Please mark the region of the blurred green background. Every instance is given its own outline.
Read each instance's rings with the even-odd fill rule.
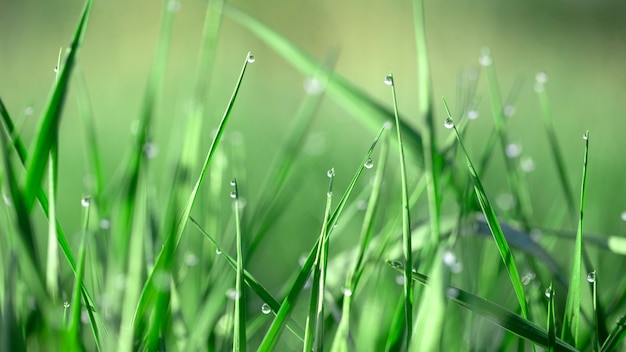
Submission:
[[[479,51],[486,46],[492,49],[504,102],[515,106],[515,114],[507,121],[511,140],[523,146],[523,155],[533,159],[537,169],[527,175],[534,207],[534,224],[574,228],[576,224],[553,224],[548,221],[555,208],[566,212],[556,172],[552,162],[533,85],[536,72],[543,71],[549,75],[547,87],[572,186],[579,189],[583,152],[582,133],[589,128],[591,145],[586,227],[589,232],[621,235],[626,228],[619,216],[626,207],[626,190],[624,186],[626,114],[626,3],[607,1],[425,1],[426,29],[437,116],[442,122],[445,115],[439,99],[443,94],[458,113],[458,74],[478,66]],[[385,105],[391,106],[390,89],[381,82],[387,72],[394,72],[401,114],[416,127],[416,66],[411,3],[407,1],[270,1],[232,1],[231,3],[289,38],[321,61],[335,48],[340,49],[335,71]],[[138,118],[158,34],[162,1],[96,1],[79,61],[93,106],[106,175],[111,176],[124,164],[125,151],[130,147],[132,122]],[[248,70],[224,144],[237,139],[236,130],[243,136],[246,175],[233,175],[243,179],[248,205],[253,207],[270,161],[304,94],[304,77],[248,31],[225,16],[222,24],[209,101],[211,106],[204,128],[204,147],[210,143],[210,133],[221,116],[246,53],[251,50],[258,60]],[[53,82],[59,48],[67,46],[82,6],[82,1],[5,1],[0,1],[0,95],[12,114],[18,118],[22,133],[29,142]],[[342,192],[375,135],[329,98],[325,98],[307,143],[307,160],[294,176],[300,185],[294,197],[296,206],[276,225],[269,240],[284,251],[282,261],[295,265],[300,254],[308,251],[320,227],[326,189],[326,169],[336,167],[338,194]],[[159,102],[154,144],[160,149],[153,168],[155,180],[164,183],[168,180],[161,171],[172,165],[167,150],[181,141],[169,137],[179,129],[190,103],[205,8],[203,1],[183,0],[177,17],[165,89]],[[74,91],[67,101],[61,132],[59,191],[60,219],[70,237],[79,230],[80,198],[89,193],[83,128]],[[477,95],[479,118],[471,123],[467,137],[470,152],[477,156],[493,126],[485,80],[480,78]],[[507,190],[503,175],[500,151],[485,178],[488,193],[494,197]],[[271,285],[282,281],[290,268],[275,262],[276,271],[258,274]],[[441,137],[451,133],[438,124]]]

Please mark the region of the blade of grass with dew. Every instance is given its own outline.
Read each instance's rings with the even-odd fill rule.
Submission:
[[[553,284],[551,283],[548,289],[548,294],[549,292],[548,299],[547,321],[548,333],[548,343],[547,347],[549,352],[554,352],[556,343],[556,328],[555,305],[555,293],[553,288]]]
[[[598,327],[600,319],[604,319],[606,317],[599,317],[600,313],[598,310],[599,303],[600,301],[597,294],[598,279],[595,271],[591,271],[587,276],[587,280],[592,287],[592,297],[593,319],[592,344],[593,351],[600,351],[600,340],[599,327]]]
[[[326,270],[328,251],[328,231],[327,227],[332,207],[332,189],[335,173],[334,168],[327,171],[327,175],[330,179],[326,199],[326,203],[322,225],[319,237],[316,256],[312,267],[313,273],[313,280],[308,315],[307,315],[303,348],[303,352],[316,351],[321,351],[321,347],[323,343],[323,330],[324,326],[323,321],[325,282]]]
[[[233,339],[233,351],[235,352],[246,351],[246,311],[245,307],[246,303],[244,287],[244,269],[243,250],[240,209],[238,185],[236,179],[234,181],[234,196],[235,194],[234,204],[236,231],[236,245],[237,249],[236,274],[236,290],[237,294],[235,300],[234,324]]]
[[[212,142],[203,164],[202,169],[189,196],[182,213],[171,230],[167,232],[168,236],[164,245],[158,255],[155,265],[146,282],[140,297],[139,303],[135,312],[136,319],[142,319],[148,311],[148,304],[156,302],[165,293],[157,291],[153,284],[155,272],[166,270],[170,267],[174,252],[186,227],[191,210],[195,201],[201,184],[207,171],[209,165],[222,136],[238,94],[247,66],[251,60],[251,53],[247,53],[246,57],[232,95],[217,129],[217,132]],[[154,329],[151,334],[158,335],[160,320],[153,327]],[[138,332],[142,331],[143,326],[135,326]],[[160,299],[163,305],[167,303]]]
[[[261,343],[258,350],[260,352],[272,351],[281,333],[287,317],[289,315],[311,272],[315,255],[320,242],[316,242],[314,246],[309,253],[307,259],[301,268],[297,277],[291,285],[288,295],[283,301],[279,310],[274,320],[270,326]],[[342,212],[348,199],[351,194],[365,167],[365,163],[369,160],[376,145],[386,127],[380,128],[380,130],[365,156],[351,181],[330,218],[327,227],[329,229],[328,236],[332,236],[333,228]]]
[[[75,281],[73,289],[69,326],[67,332],[67,340],[63,348],[67,351],[82,351],[85,349],[81,339],[81,315],[82,311],[81,296],[81,289],[83,285],[83,280],[85,265],[86,248],[89,234],[89,223],[90,209],[91,205],[87,204],[85,208],[84,217],[83,231],[81,239],[81,243],[79,249],[79,258],[77,270],[75,276]],[[100,348],[103,346],[98,346],[96,347]]]
[[[402,211],[402,228],[404,255],[404,296],[405,312],[406,336],[405,345],[407,349],[409,348],[413,327],[413,282],[411,279],[413,262],[412,257],[412,251],[410,223],[410,214],[408,194],[408,184],[406,171],[404,147],[399,120],[394,76],[390,73],[385,78],[385,83],[391,86],[392,97],[396,127],[401,177]]]
[[[331,352],[345,352],[349,351],[348,341],[350,328],[350,315],[352,302],[365,266],[366,258],[366,253],[369,247],[374,230],[375,218],[378,208],[380,192],[382,187],[383,178],[387,164],[387,160],[389,145],[388,135],[384,135],[381,144],[379,155],[379,160],[371,166],[378,165],[374,178],[372,182],[373,186],[370,194],[361,228],[359,240],[358,253],[354,256],[338,255],[339,258],[345,257],[352,258],[356,257],[351,270],[346,275],[344,287],[342,288],[343,298],[343,302],[341,320],[338,326],[332,343]],[[332,264],[329,271],[335,273]]]
[[[616,350],[618,346],[622,343],[623,340],[626,335],[626,316],[622,316],[617,322],[617,324],[606,340],[603,344],[600,350],[602,352],[611,352]]]
[[[262,40],[288,62],[303,74],[309,76],[314,76],[320,67],[320,63],[286,38],[249,15],[226,3],[224,10],[224,14],[249,30]],[[393,119],[393,112],[376,102],[339,75],[334,74],[328,82],[326,89],[328,95],[334,99],[373,132],[377,131],[382,124]],[[400,119],[400,125],[406,137],[406,149],[410,151],[420,167],[423,167],[422,138],[418,132]]]
[[[446,101],[443,98],[443,101],[448,117],[445,122],[446,127],[452,128],[457,137],[458,142],[465,156],[466,162],[471,175],[474,186],[475,192],[499,251],[510,277],[512,285],[517,297],[521,309],[521,313],[524,318],[528,317],[528,312],[522,283],[521,282],[516,264],[506,239],[503,233],[494,211],[486,195],[485,191],[474,167],[469,157],[469,155],[459,135],[449,111]]]
[[[257,281],[248,271],[244,269],[244,278],[245,282],[270,308],[272,312],[277,313],[282,305],[271,295],[268,290]],[[193,217],[190,217],[190,221],[194,224],[200,233],[204,235],[216,248],[232,267],[232,268],[236,270],[236,261],[226,252],[223,249],[215,240],[212,236],[207,233]],[[297,338],[303,341],[304,339],[304,333],[303,329],[293,322],[287,322],[287,328],[291,330]]]
[[[450,286],[446,291],[446,298],[451,301],[488,320],[498,326],[528,341],[541,346],[547,347],[548,343],[548,332],[539,326],[525,318],[497,304],[456,287]],[[557,338],[556,340],[555,351],[563,351],[576,352],[578,350],[564,341]],[[430,278],[426,275],[414,272],[412,279],[422,285],[428,285]],[[398,272],[404,272],[402,264],[394,261],[386,260],[389,265]]]
[[[93,1],[91,0],[86,0],[68,52],[64,62],[59,69],[60,74],[49,98],[40,123],[32,151],[32,155],[27,164],[27,170],[24,183],[24,204],[29,212],[31,210],[41,184],[45,167],[48,160],[48,155],[57,133],[66,94],[68,90],[71,72],[76,62],[84,37]]]
[[[582,179],[580,201],[580,215],[578,225],[578,229],[575,246],[572,267],[570,282],[570,288],[568,292],[562,329],[561,338],[577,346],[579,341],[580,299],[581,283],[582,261],[583,250],[582,245],[584,205],[586,193],[587,170],[589,142],[589,130],[584,135],[585,147],[583,163]]]
[[[28,155],[27,151],[18,132],[15,130],[14,123],[0,98],[0,113],[5,129],[11,137],[13,142],[11,144],[15,150],[22,165],[26,167],[26,162]],[[83,284],[82,293],[87,306],[89,307],[88,311],[89,319],[96,345],[101,346],[101,333],[108,333],[96,308],[94,301],[86,287]],[[60,223],[56,220],[56,230],[58,243],[71,269],[75,274],[77,269],[75,260],[71,249]],[[49,217],[50,212],[48,199],[41,186],[38,186],[37,197],[46,217]]]

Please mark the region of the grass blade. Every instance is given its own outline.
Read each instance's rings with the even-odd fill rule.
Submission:
[[[616,350],[616,349],[621,343],[626,335],[626,316],[622,316],[618,321],[616,326],[602,346],[600,352],[611,352]]]
[[[413,341],[413,348],[417,351],[433,351],[437,350],[441,343],[442,333],[445,320],[445,315],[446,309],[444,295],[446,284],[446,274],[444,270],[443,259],[444,249],[439,246],[439,251],[436,253],[434,263],[432,266],[429,284],[422,295],[417,316],[415,330],[411,332],[415,337]]]
[[[475,192],[486,220],[491,231],[501,256],[506,267],[519,303],[520,305],[522,317],[526,318],[528,314],[525,297],[522,284],[520,279],[518,270],[506,239],[503,233],[494,211],[487,197],[484,189],[476,171],[470,159],[467,151],[454,124],[454,122],[450,114],[447,104],[444,99],[444,105],[448,114],[448,117],[445,122],[445,127],[453,129],[466,160],[467,166],[470,172],[474,187]]]
[[[549,299],[548,306],[547,316],[548,336],[548,343],[547,347],[549,352],[554,352],[556,344],[556,328],[555,323],[556,325],[555,310],[555,296],[553,288],[552,283],[551,283],[548,289],[548,301]]]
[[[70,76],[76,62],[84,37],[93,1],[91,0],[86,0],[67,55],[65,61],[59,69],[59,75],[48,101],[47,105],[40,123],[34,144],[32,153],[27,165],[27,171],[24,186],[24,204],[29,212],[31,210],[41,184],[45,167],[48,159],[48,155],[57,135],[66,94],[69,86]]]
[[[580,302],[581,280],[583,248],[582,247],[583,225],[584,205],[586,193],[587,169],[589,142],[589,130],[583,136],[585,143],[585,149],[583,163],[583,170],[580,201],[580,213],[572,266],[572,271],[570,281],[570,288],[568,292],[561,338],[577,346],[579,339]]]
[[[234,320],[233,347],[234,352],[246,351],[246,314],[245,303],[246,305],[245,292],[243,287],[244,279],[244,269],[243,250],[241,224],[240,208],[238,187],[236,178],[232,184],[234,183],[234,206],[235,212],[236,234],[237,259],[236,272],[236,292]]]
[[[309,253],[307,259],[301,269],[297,277],[291,285],[288,295],[283,301],[279,310],[275,318],[263,339],[258,350],[259,352],[272,351],[279,337],[287,317],[289,315],[311,272],[317,249],[320,243],[316,242],[314,246]],[[369,149],[333,213],[328,221],[327,227],[329,230],[328,237],[332,235],[333,228],[342,212],[348,199],[351,194],[365,167],[365,163],[370,159],[373,151],[385,128],[384,126],[379,132]]]
[[[548,343],[548,332],[534,323],[497,304],[477,296],[471,293],[456,287],[450,286],[446,291],[446,298],[451,301],[488,320],[521,338],[542,346],[547,347]],[[575,352],[579,350],[560,339],[556,339],[555,351],[564,351]],[[413,273],[413,280],[420,284],[425,285],[429,285],[429,277],[419,273]],[[401,263],[387,260],[387,263],[394,269],[400,272],[405,271]]]
[[[398,144],[398,149],[400,165],[402,194],[402,228],[404,255],[404,293],[405,315],[406,333],[405,348],[409,349],[413,326],[413,282],[411,279],[413,265],[410,223],[410,219],[407,178],[405,161],[404,148],[399,121],[395,82],[391,73],[385,77],[385,83],[391,86],[391,88]]]

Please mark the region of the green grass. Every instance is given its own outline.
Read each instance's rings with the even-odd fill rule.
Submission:
[[[0,98],[2,164],[0,174],[4,202],[0,204],[0,281],[0,350],[127,351],[145,350],[372,351],[486,350],[617,351],[624,349],[626,296],[624,279],[601,264],[603,256],[623,265],[626,242],[620,234],[588,234],[583,226],[589,177],[599,172],[590,152],[588,131],[584,147],[559,145],[562,130],[555,128],[543,76],[538,76],[536,85],[555,174],[540,181],[557,185],[561,207],[579,222],[576,232],[557,215],[545,226],[533,207],[535,195],[516,159],[505,152],[515,131],[508,128],[492,55],[485,51],[481,54],[494,129],[485,140],[475,141],[475,124],[466,117],[476,91],[460,92],[464,96],[454,116],[446,101],[434,105],[426,36],[428,13],[420,0],[412,2],[417,64],[417,114],[402,114],[408,102],[397,101],[412,78],[388,74],[383,80],[392,95],[383,104],[368,96],[369,87],[356,87],[333,69],[340,53],[332,52],[321,61],[253,16],[219,0],[207,3],[195,76],[188,94],[193,101],[165,165],[154,162],[154,149],[158,142],[154,129],[164,91],[176,15],[169,0],[163,2],[160,34],[133,138],[117,177],[110,177],[102,162],[110,141],[96,128],[94,107],[80,63],[82,41],[86,41],[92,1],[86,1],[67,50],[61,50],[56,79],[34,135],[27,139]],[[231,121],[255,118],[241,113],[240,106],[256,105],[246,84],[249,70],[262,70],[265,58],[244,52],[230,60],[242,63],[240,71],[223,70],[232,83],[212,88],[217,49],[223,15],[250,31],[303,75],[319,84],[319,90],[306,94],[274,146],[252,145],[269,154],[262,170],[247,170],[244,149],[234,141]],[[84,136],[86,166],[95,183],[82,200],[82,216],[74,220],[64,217],[57,188],[61,177],[79,177],[63,170],[60,127],[69,91],[76,91]],[[306,154],[306,141],[316,124],[327,99],[342,107],[365,132],[369,144],[350,139],[317,158]],[[580,203],[575,205],[562,149],[568,147],[584,154]],[[513,196],[512,210],[499,209],[493,196],[502,187]],[[206,100],[210,89],[233,90],[226,103]],[[300,265],[288,260],[297,244],[309,247]],[[485,169],[500,166],[496,181]],[[350,161],[328,166],[335,155]],[[531,237],[532,229],[542,229],[542,239]],[[357,157],[347,154],[352,147],[362,150]],[[259,104],[258,108],[272,110],[271,104]],[[318,182],[328,181],[328,188],[317,187]],[[79,228],[78,233],[66,233],[67,228]],[[156,181],[158,175],[165,179],[165,186]],[[502,163],[491,154],[504,155]],[[314,227],[301,220],[310,217]],[[224,112],[213,117],[215,108]]]

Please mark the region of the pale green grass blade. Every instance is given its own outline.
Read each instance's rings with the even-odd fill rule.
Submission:
[[[549,287],[547,292],[548,298],[547,324],[548,330],[548,343],[547,347],[549,352],[554,352],[556,344],[556,328],[555,323],[556,325],[555,308],[555,293],[553,289],[552,282]]]
[[[447,285],[443,262],[444,248],[439,246],[439,251],[436,253],[429,280],[429,284],[426,288],[419,303],[419,307],[415,326],[415,330],[411,332],[413,336],[411,349],[418,351],[433,351],[437,350],[441,343],[443,327],[445,323],[445,315],[446,311],[445,298],[445,289]]]
[[[319,69],[320,63],[296,45],[280,34],[268,27],[251,16],[227,4],[224,9],[224,14],[251,31],[288,62],[303,74],[307,76],[314,76]],[[329,81],[326,90],[328,95],[334,99],[373,132],[376,132],[381,125],[393,119],[393,112],[379,104],[337,74],[334,74]],[[421,168],[423,166],[422,143],[422,137],[416,130],[400,119],[400,126],[406,138],[406,148]]]
[[[587,169],[589,142],[589,130],[584,135],[585,147],[583,163],[583,170],[580,200],[580,213],[577,236],[574,250],[570,283],[570,288],[568,292],[561,337],[563,339],[578,346],[579,342],[580,301],[583,250],[582,245],[584,208],[586,192]]]
[[[303,347],[303,352],[316,351],[321,351],[323,346],[324,324],[324,300],[326,281],[326,276],[328,253],[328,231],[327,227],[329,218],[331,213],[332,202],[333,182],[335,175],[334,169],[330,169],[327,174],[330,179],[326,199],[326,203],[322,225],[318,241],[318,245],[316,257],[313,266],[313,283],[311,293],[308,316],[306,321],[305,336]]]
[[[600,351],[600,344],[601,336],[599,330],[599,321],[605,321],[606,318],[599,309],[600,302],[597,293],[598,279],[595,271],[591,271],[587,276],[587,280],[592,287],[592,302],[593,314],[592,349],[594,351]]]
[[[24,184],[24,202],[27,209],[30,213],[42,181],[45,167],[48,160],[48,155],[57,135],[66,94],[68,90],[71,74],[77,59],[85,33],[92,5],[92,0],[86,0],[79,22],[75,30],[67,56],[64,62],[59,69],[59,75],[48,101],[40,123],[30,158],[27,163],[27,171]]]
[[[244,269],[244,276],[245,282],[264,302],[270,308],[271,312],[277,313],[282,305],[273,297],[269,291],[256,280],[248,271]],[[196,227],[216,248],[232,267],[232,268],[236,270],[236,260],[229,255],[215,240],[212,236],[207,233],[193,217],[190,217],[190,220]],[[292,322],[287,323],[287,328],[291,330],[300,340],[304,340],[304,333],[303,329],[292,321]]]
[[[404,146],[403,144],[402,133],[399,122],[397,101],[394,77],[390,72],[385,78],[385,84],[390,85],[391,88],[396,128],[401,177],[401,185],[402,203],[401,207],[402,217],[402,225],[404,264],[404,293],[406,336],[405,344],[406,348],[410,348],[410,342],[413,329],[413,298],[414,287],[411,279],[413,263],[412,254],[410,213],[409,202],[407,174],[406,170]]]
[[[217,129],[217,132],[208,151],[200,173],[186,203],[182,213],[175,221],[176,222],[168,232],[167,240],[158,255],[154,268],[150,274],[144,286],[135,314],[136,319],[144,319],[149,311],[148,304],[156,304],[155,302],[160,302],[161,310],[167,305],[167,301],[164,297],[165,293],[157,290],[154,284],[154,274],[160,272],[167,272],[170,268],[175,250],[186,227],[191,210],[195,202],[201,184],[207,171],[212,158],[220,141],[229,118],[241,85],[248,63],[253,60],[250,59],[252,54],[248,53],[246,57],[232,95]],[[152,333],[147,335],[158,336],[159,326],[163,321],[153,321],[156,323],[152,327]],[[143,330],[143,325],[137,326],[136,324],[135,328],[139,332]]]
[[[243,251],[239,194],[237,182],[236,179],[230,184],[234,186],[234,194],[234,201],[236,232],[236,246],[237,250],[236,271],[236,290],[234,319],[233,346],[233,351],[235,352],[246,351],[246,302],[244,286],[244,264]]]
[[[448,117],[445,122],[445,126],[452,129],[456,135],[459,144],[465,156],[467,166],[472,178],[475,192],[485,217],[493,236],[501,256],[509,274],[510,279],[521,309],[521,313],[524,318],[528,317],[528,312],[523,287],[516,264],[500,225],[498,221],[495,213],[487,197],[479,177],[471,161],[468,153],[463,143],[451,117],[449,111],[447,104],[444,98],[444,105],[448,114]]]
[[[616,351],[621,344],[623,340],[626,335],[626,316],[622,316],[618,321],[616,326],[607,339],[603,344],[600,350],[602,352],[609,352]]]
[[[283,301],[279,310],[275,318],[260,344],[258,351],[272,351],[281,333],[285,322],[311,273],[312,268],[319,243],[317,241],[309,253],[307,259],[301,268],[297,277],[291,285],[288,295]],[[365,165],[371,157],[373,151],[385,128],[384,126],[379,132],[356,172],[354,176],[343,195],[328,222],[327,227],[329,230],[328,237],[332,234],[333,228],[342,212],[348,199],[351,194],[365,167]]]
[[[526,340],[542,346],[547,347],[548,343],[548,332],[536,324],[497,304],[477,296],[469,292],[459,288],[450,286],[446,291],[446,298],[451,301],[488,320],[506,330]],[[556,339],[555,351],[566,351],[575,352],[579,350],[560,339]],[[423,285],[429,285],[429,277],[419,273],[413,273],[413,280]],[[393,268],[399,272],[403,272],[403,268],[401,263],[387,260],[387,263]]]

